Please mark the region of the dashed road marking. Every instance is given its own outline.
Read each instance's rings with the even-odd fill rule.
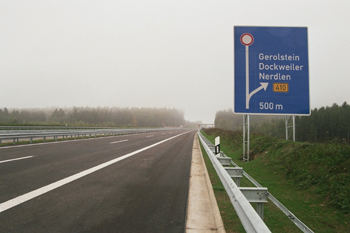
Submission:
[[[4,163],[9,162],[20,160],[31,158],[35,157],[33,156],[25,156],[27,157],[23,157],[12,159],[0,161],[0,163]]]
[[[113,142],[110,142],[110,144],[114,144],[128,141],[128,139],[126,140],[117,141]]]

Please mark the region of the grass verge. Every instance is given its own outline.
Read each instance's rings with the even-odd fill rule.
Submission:
[[[327,200],[318,195],[313,193],[309,190],[298,187],[290,180],[286,179],[279,169],[267,166],[268,161],[261,156],[250,162],[241,162],[242,148],[233,149],[231,145],[226,144],[221,141],[221,149],[249,174],[263,186],[268,188],[271,193],[292,212],[311,229],[315,232],[350,232],[349,219],[349,215],[331,206],[326,204]],[[203,149],[202,150],[210,177],[212,181],[214,190],[222,216],[227,232],[245,232],[239,221],[238,216],[234,213],[234,209],[228,198],[226,193],[208,157]],[[264,207],[265,218],[264,220],[266,224],[272,232],[301,232],[272,202],[268,202]],[[253,186],[246,178],[241,181],[241,186]],[[217,135],[207,135],[203,133],[212,143]],[[266,150],[260,148],[262,153],[266,153]],[[224,197],[226,194],[226,200]]]

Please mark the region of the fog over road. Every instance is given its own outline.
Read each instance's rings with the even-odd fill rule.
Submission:
[[[193,142],[195,131],[183,131],[171,131],[132,135],[117,136],[51,143],[14,146],[0,149],[0,232],[183,232],[185,228],[189,177]]]

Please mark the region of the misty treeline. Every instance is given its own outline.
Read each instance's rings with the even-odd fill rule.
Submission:
[[[178,127],[185,124],[184,113],[183,111],[175,109],[163,108],[115,108],[100,107],[96,108],[84,107],[75,107],[71,108],[59,108],[29,109],[17,109],[9,110],[6,108],[0,109],[0,125],[58,125],[79,126],[95,126],[118,127]]]
[[[345,102],[342,105],[334,104],[331,107],[327,106],[312,110],[310,116],[295,116],[296,139],[297,141],[320,142],[341,141],[349,143],[350,137],[350,105]],[[250,131],[260,133],[269,136],[281,138],[286,138],[285,121],[285,116],[251,115],[250,118]],[[234,114],[230,109],[216,112],[215,123],[215,127],[217,128],[233,130],[243,130],[243,115]],[[288,132],[292,132],[291,128]]]

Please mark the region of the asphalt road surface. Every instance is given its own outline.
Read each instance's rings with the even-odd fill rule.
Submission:
[[[184,232],[185,228],[189,179],[193,141],[196,131],[170,131],[124,136],[118,136],[36,144],[5,147],[0,148],[0,232],[140,232]]]

